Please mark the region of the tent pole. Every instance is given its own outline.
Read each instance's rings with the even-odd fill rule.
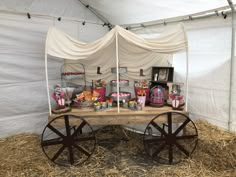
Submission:
[[[110,24],[110,22],[103,16],[99,13],[92,7],[88,4],[83,3],[81,0],[78,1],[87,8],[90,10],[88,11],[90,11],[99,19],[103,22],[105,23],[103,24]]]
[[[119,92],[120,94],[119,85],[119,63],[118,48],[118,33],[116,30],[116,72],[117,86],[117,102],[118,112],[120,112],[120,107]]]
[[[186,73],[185,88],[185,111],[188,111],[188,84],[189,78],[188,80],[189,74],[189,56],[188,43],[188,39],[185,27],[183,23],[181,24],[184,32],[184,36],[186,41]]]
[[[50,97],[49,88],[48,73],[48,72],[47,57],[48,53],[47,49],[48,37],[50,30],[49,28],[49,32],[48,30],[45,44],[45,69],[46,83],[47,94],[48,100],[49,112],[50,116],[52,114],[51,111],[51,104]]]
[[[130,24],[120,25],[125,28],[126,27],[131,30],[135,30],[137,29],[149,27],[161,25],[165,25],[173,23],[177,23],[194,20],[201,19],[203,19],[214,16],[219,16],[216,14],[220,14],[221,12],[225,12],[223,13],[228,14],[232,12],[230,8],[227,7],[229,6],[226,6],[219,8],[208,11],[203,12],[195,14],[192,14],[184,16],[176,17],[172,18],[164,19],[159,20],[150,22],[133,24]]]
[[[189,76],[189,58],[188,49],[188,45],[187,43],[186,56],[186,84],[185,91],[186,89],[185,93],[186,91],[185,95],[185,99],[186,97],[185,102],[185,111],[188,111],[188,91],[189,83],[188,85],[189,78],[188,80]]]
[[[229,112],[228,129],[230,131],[232,131],[232,121],[233,123],[232,116],[232,105],[233,97],[232,99],[233,91],[233,83],[232,85],[233,79],[233,72],[234,64],[234,60],[235,50],[234,52],[235,46],[235,34],[234,19],[234,15],[235,9],[231,0],[227,0],[229,5],[231,9],[232,15],[232,30],[231,47],[231,51],[230,68],[230,80],[229,97]]]
[[[48,74],[47,58],[47,52],[45,52],[45,68],[46,82],[47,95],[48,99],[49,113],[51,116],[51,107],[50,98],[49,89]]]

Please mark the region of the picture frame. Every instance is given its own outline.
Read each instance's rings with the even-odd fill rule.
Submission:
[[[169,69],[167,68],[160,68],[158,72],[158,81],[168,81],[169,71]]]

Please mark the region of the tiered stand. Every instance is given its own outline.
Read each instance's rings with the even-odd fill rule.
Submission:
[[[178,162],[182,159],[191,155],[191,154],[195,149],[197,144],[198,136],[197,128],[193,122],[188,116],[188,113],[183,111],[173,111],[171,107],[164,107],[160,108],[146,107],[141,111],[137,111],[121,108],[119,113],[115,107],[102,111],[96,112],[93,110],[83,110],[72,108],[71,112],[60,114],[53,114],[49,115],[49,122],[44,129],[41,140],[41,145],[44,153],[54,163],[65,166],[80,164],[89,159],[89,158],[94,152],[96,145],[96,140],[95,133],[92,128],[92,125],[125,125],[137,123],[141,123],[147,125],[143,135],[144,148],[147,153],[153,160],[157,160],[159,162],[173,164]]]

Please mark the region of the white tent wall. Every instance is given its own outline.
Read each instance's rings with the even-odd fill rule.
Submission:
[[[187,32],[189,48],[189,89],[188,110],[190,113],[191,118],[198,118],[205,119],[218,126],[223,128],[228,129],[230,97],[230,70],[231,48],[231,41],[232,29],[230,16],[228,14],[228,18],[224,19],[218,16],[205,19],[189,21],[184,23]],[[174,56],[173,61],[173,65],[175,69],[175,81],[180,82],[185,82],[186,76],[186,53],[180,53]],[[152,35],[163,31],[167,28],[171,28],[172,24],[168,24],[165,26],[153,26],[145,29],[135,30],[133,31],[141,35],[146,34],[150,34]],[[235,127],[236,119],[236,93],[236,89],[233,78],[233,90],[231,107],[232,105],[232,130],[236,131]],[[235,71],[233,75],[235,79]]]
[[[231,90],[232,88],[231,95],[231,122],[232,120],[231,130],[236,131],[236,82],[235,84],[236,78],[236,58],[235,53],[236,55],[236,49],[234,45],[234,56],[232,64],[232,86]],[[236,28],[236,16],[234,13],[234,29]],[[234,38],[235,45],[236,43],[236,39],[234,35]],[[236,34],[236,30],[234,30],[235,34]]]
[[[223,128],[228,129],[229,113],[229,107],[230,75],[231,44],[231,19],[229,18],[225,19],[217,17],[185,23],[188,32],[189,46],[189,111],[193,118],[203,118],[216,125]],[[178,61],[179,55],[175,57],[177,72],[179,72],[176,77],[182,78],[183,76],[181,72],[181,61],[179,64]]]
[[[15,13],[4,13],[0,11],[0,53],[1,63],[0,68],[1,72],[0,77],[0,88],[1,92],[0,101],[1,99],[0,108],[0,137],[3,137],[24,132],[41,133],[47,122],[48,109],[48,105],[46,89],[45,72],[44,62],[46,34],[50,26],[54,26],[61,29],[77,39],[86,42],[93,41],[104,35],[108,30],[108,28],[96,23],[98,22],[102,23],[99,19],[85,8],[81,8],[88,14],[90,13],[90,22],[88,22],[84,25],[79,21],[69,18],[59,21],[57,19],[50,16],[34,16],[33,12],[29,20],[26,15]],[[59,60],[51,59],[48,64],[49,68],[49,78],[52,85],[59,82],[60,84],[60,68],[64,60]],[[89,23],[93,21],[95,23]]]

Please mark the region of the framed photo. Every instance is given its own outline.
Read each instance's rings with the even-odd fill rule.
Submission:
[[[158,74],[158,81],[168,81],[169,69],[167,68],[160,68]]]

